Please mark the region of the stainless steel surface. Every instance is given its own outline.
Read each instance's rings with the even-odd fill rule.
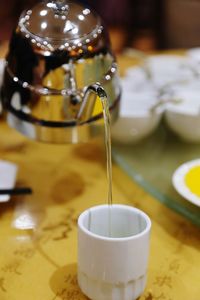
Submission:
[[[11,40],[7,60],[3,84],[2,93],[4,107],[8,112],[8,121],[10,125],[31,138],[45,142],[62,143],[71,143],[84,141],[90,138],[94,128],[99,127],[98,123],[92,124],[102,117],[102,110],[95,108],[98,97],[94,94],[88,96],[87,104],[91,112],[82,118],[86,120],[87,125],[78,125],[77,116],[85,96],[85,92],[90,85],[98,82],[105,90],[108,96],[110,109],[114,112],[113,120],[117,113],[120,95],[120,90],[116,63],[110,47],[109,38],[101,20],[94,12],[78,3],[58,0],[59,1],[44,1],[23,13]]]

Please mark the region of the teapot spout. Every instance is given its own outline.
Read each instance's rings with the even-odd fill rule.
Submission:
[[[80,108],[77,115],[77,123],[79,124],[83,124],[95,120],[95,116],[93,119],[92,116],[97,96],[98,97],[99,97],[101,101],[105,100],[105,98],[107,102],[107,95],[103,87],[97,82],[97,83],[91,85],[86,88]]]

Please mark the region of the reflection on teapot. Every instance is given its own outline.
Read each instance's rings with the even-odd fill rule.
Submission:
[[[98,121],[102,116],[102,109],[97,102],[98,97],[93,93],[88,93],[88,87],[97,82],[106,91],[113,120],[117,116],[120,93],[117,71],[117,66],[111,50],[108,35],[100,18],[92,11],[75,2],[68,2],[64,0],[53,1],[49,0],[38,4],[34,8],[22,13],[17,27],[11,39],[4,77],[2,92],[3,105],[6,111],[9,124],[31,138],[45,142],[62,143],[75,143],[86,140],[93,135],[98,127]],[[80,112],[88,114],[80,118],[85,120],[84,125],[78,125],[77,120],[80,116]],[[87,109],[81,109],[83,102],[87,104]]]

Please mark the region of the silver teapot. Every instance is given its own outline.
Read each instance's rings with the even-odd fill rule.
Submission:
[[[92,136],[96,134],[101,126],[102,110],[99,98],[107,96],[112,120],[117,117],[120,97],[120,89],[116,62],[110,46],[108,34],[99,16],[92,10],[74,1],[60,0],[55,1],[47,0],[22,13],[17,26],[10,41],[9,51],[6,58],[6,65],[1,93],[3,102],[3,106],[6,112],[8,123],[25,135],[35,140],[52,143],[75,143],[87,141]]]

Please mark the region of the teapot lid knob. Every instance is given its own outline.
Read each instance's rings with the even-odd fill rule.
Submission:
[[[53,0],[47,4],[47,8],[48,7],[53,9],[55,14],[55,18],[63,17],[62,18],[64,17],[62,16],[67,16],[67,15],[69,11],[69,6],[70,5],[66,4],[65,0]]]

